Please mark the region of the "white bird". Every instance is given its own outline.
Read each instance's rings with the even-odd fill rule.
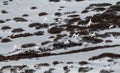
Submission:
[[[49,29],[51,29],[53,27],[49,25],[48,28]]]
[[[91,37],[95,37],[96,36],[96,32],[93,32],[91,35]]]
[[[61,2],[66,3],[66,1],[64,0]]]
[[[41,46],[36,45],[35,48],[39,48]]]
[[[112,68],[115,64],[116,63],[112,62],[110,64],[109,70],[112,70]]]
[[[111,33],[110,38],[111,36],[112,40],[116,40],[116,39]]]
[[[54,14],[50,17],[55,18],[55,15]]]
[[[36,47],[35,45],[33,49],[37,51],[39,50],[40,46],[36,45]]]
[[[12,37],[16,36],[15,32],[13,35],[12,33]]]
[[[69,44],[71,42],[69,40],[65,40],[64,44]]]
[[[114,25],[110,25],[109,28],[110,29],[114,27]]]
[[[90,27],[91,23],[92,23],[91,19],[90,19],[86,26],[86,27]]]
[[[75,32],[72,36],[72,38],[75,38],[76,34]]]
[[[15,44],[13,47],[14,50],[17,50],[18,48],[17,44],[16,46]]]
[[[85,47],[89,46],[87,42],[84,42],[82,45]]]
[[[75,38],[78,38],[79,36],[79,34],[77,34],[76,33]]]
[[[116,36],[115,38],[111,33],[110,37],[112,37],[110,39],[117,42],[120,42],[119,38],[118,40]]]
[[[46,22],[48,19],[46,16],[43,21],[44,22]]]
[[[75,33],[72,35],[72,39],[73,38],[75,39],[79,37],[79,34]]]
[[[72,42],[79,43],[81,39],[79,36],[79,34],[74,33],[71,40]]]

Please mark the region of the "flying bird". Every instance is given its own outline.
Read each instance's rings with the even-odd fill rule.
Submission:
[[[92,23],[91,19],[90,19],[86,26],[86,27],[90,27]]]
[[[110,29],[114,27],[114,25],[110,25],[109,28]]]
[[[96,32],[93,32],[91,35],[91,37],[95,37],[96,36]]]
[[[75,38],[76,34],[75,32],[72,36],[72,38]]]

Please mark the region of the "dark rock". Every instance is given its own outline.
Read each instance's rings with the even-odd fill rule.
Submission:
[[[34,43],[29,43],[21,45],[22,48],[34,47],[36,44]]]

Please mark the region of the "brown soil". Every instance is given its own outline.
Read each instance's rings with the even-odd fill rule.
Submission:
[[[120,58],[120,54],[108,53],[104,53],[102,54],[101,54],[97,56],[92,56],[94,57],[89,58],[89,60],[94,60],[106,57],[115,58]]]

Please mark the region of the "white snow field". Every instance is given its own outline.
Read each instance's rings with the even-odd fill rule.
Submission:
[[[120,73],[120,0],[59,0],[4,0],[0,0],[0,73]],[[89,22],[90,20],[91,18],[91,22]]]

